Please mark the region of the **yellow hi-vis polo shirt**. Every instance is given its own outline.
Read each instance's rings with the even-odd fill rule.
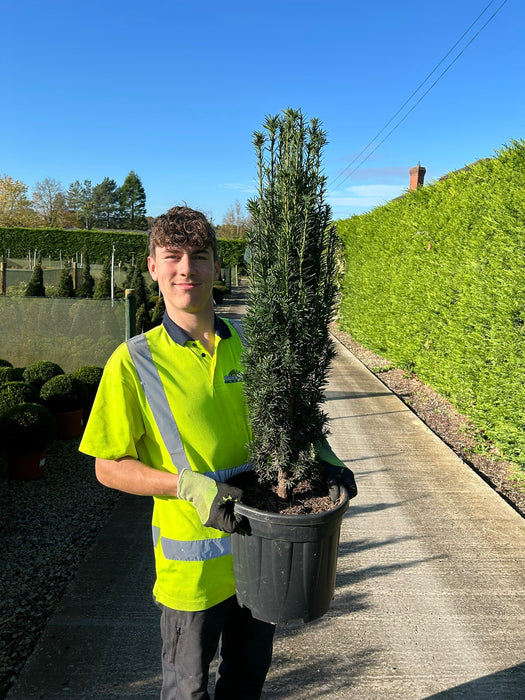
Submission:
[[[224,482],[238,466],[244,470],[248,457],[247,445],[251,436],[240,375],[242,344],[236,332],[222,319],[216,317],[215,351],[212,357],[199,342],[192,339],[165,315],[163,324],[146,333],[145,337],[179,432],[186,456],[192,469]],[[201,525],[194,505],[178,498],[154,496],[153,531],[157,575],[154,591],[155,598],[161,603],[174,609],[191,611],[208,609],[235,593],[229,534]],[[154,468],[177,474],[179,465],[173,464],[141,384],[127,345],[123,343],[111,356],[106,366],[80,447],[81,452],[104,459],[114,460],[124,457],[136,458]]]

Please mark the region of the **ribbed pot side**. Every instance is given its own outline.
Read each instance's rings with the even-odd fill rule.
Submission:
[[[232,551],[237,598],[240,604],[249,608],[255,618],[276,624],[301,619],[306,622],[319,618],[329,610],[334,593],[340,530],[343,516],[350,504],[346,491],[342,502],[326,513],[301,515],[284,515],[263,511],[241,504],[236,504],[235,511],[248,519],[252,533],[248,535],[232,534]]]

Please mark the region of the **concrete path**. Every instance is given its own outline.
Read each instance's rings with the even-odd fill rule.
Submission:
[[[355,471],[360,491],[343,521],[336,595],[331,612],[322,619],[309,624],[292,624],[278,628],[273,664],[262,696],[270,700],[342,699],[377,700],[419,700],[423,698],[517,700],[525,696],[525,521],[428,429],[418,418],[340,344],[327,394],[333,448]],[[122,499],[50,621],[34,653],[8,698],[22,700],[37,698],[157,698],[160,682],[158,612],[151,600],[153,569],[149,524],[150,500],[127,496]],[[231,315],[241,315],[233,305]]]
[[[302,699],[313,698],[376,700],[439,698],[482,698],[516,700],[525,696],[525,521],[427,428],[398,398],[357,361],[340,343],[327,395],[334,451],[355,471],[360,491],[346,515],[342,528],[336,595],[331,613],[313,624],[281,629],[276,646],[275,658],[264,698]]]

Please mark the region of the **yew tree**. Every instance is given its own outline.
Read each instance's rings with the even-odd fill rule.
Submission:
[[[305,120],[301,111],[289,109],[277,115],[267,117],[262,131],[254,134],[258,173],[258,193],[248,204],[252,224],[247,236],[250,283],[250,297],[244,324],[246,343],[244,358],[244,386],[253,435],[250,451],[259,481],[276,483],[280,497],[286,497],[297,483],[306,477],[314,480],[322,473],[313,447],[327,435],[327,417],[323,409],[324,393],[334,349],[328,328],[333,317],[337,291],[335,280],[337,234],[326,199],[326,178],[322,170],[322,152],[327,140],[318,119]]]

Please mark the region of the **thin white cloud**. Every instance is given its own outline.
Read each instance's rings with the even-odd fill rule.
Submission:
[[[334,192],[328,193],[328,201],[332,207],[340,207],[371,208],[385,203],[401,195],[407,188],[400,185],[389,185],[375,184],[373,185],[358,185],[348,188],[341,192]]]
[[[243,183],[224,183],[220,186],[225,189],[239,191],[247,193],[252,195],[256,191],[254,186]]]

